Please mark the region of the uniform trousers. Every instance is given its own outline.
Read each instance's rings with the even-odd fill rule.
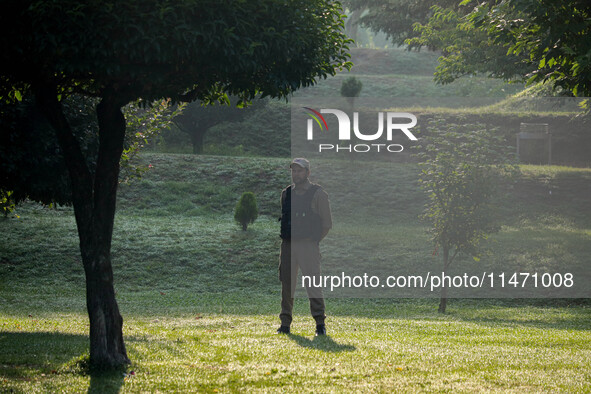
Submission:
[[[313,240],[305,240],[282,240],[280,256],[279,274],[279,278],[282,284],[281,303],[281,311],[280,315],[281,325],[290,326],[292,319],[292,314],[298,269],[301,270],[303,276],[317,276],[321,275],[320,264],[321,257],[318,242]],[[325,305],[321,286],[317,287],[307,286],[306,289],[310,304],[310,311],[317,324],[324,324],[325,317]]]

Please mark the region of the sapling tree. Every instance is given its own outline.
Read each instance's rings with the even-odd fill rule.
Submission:
[[[258,208],[255,195],[251,192],[244,192],[236,206],[235,210],[234,217],[237,223],[241,225],[243,231],[247,231],[248,224],[252,224],[258,216]]]
[[[447,272],[456,257],[461,253],[471,255],[478,262],[480,253],[479,244],[490,234],[498,231],[500,227],[495,218],[494,204],[499,192],[499,186],[504,178],[514,176],[519,169],[514,163],[512,149],[505,144],[502,137],[495,130],[480,124],[447,124],[442,120],[436,120],[430,123],[429,135],[417,156],[420,160],[421,176],[419,181],[428,198],[422,218],[429,223],[434,247],[442,252],[442,273]],[[444,285],[441,290],[439,313],[445,313],[448,293]]]

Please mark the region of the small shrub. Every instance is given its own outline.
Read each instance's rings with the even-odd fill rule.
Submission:
[[[242,227],[243,231],[246,231],[249,223],[253,223],[258,216],[258,209],[254,193],[250,192],[244,192],[236,206],[234,217],[237,223],[239,223]]]
[[[362,82],[355,77],[351,76],[343,81],[340,90],[341,96],[347,98],[351,106],[353,106],[355,97],[359,96],[363,86]]]

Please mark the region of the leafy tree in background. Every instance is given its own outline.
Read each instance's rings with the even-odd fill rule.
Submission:
[[[482,125],[458,125],[449,123],[443,120],[433,120],[429,126],[430,133],[417,156],[420,161],[421,175],[420,184],[429,197],[422,218],[430,223],[430,230],[436,250],[441,248],[443,268],[442,272],[446,273],[458,254],[463,253],[470,255],[479,260],[479,243],[491,233],[498,231],[499,227],[495,220],[495,198],[498,194],[498,187],[504,177],[514,176],[519,169],[514,163],[512,149],[505,144],[500,134]],[[441,298],[438,311],[444,314],[447,304],[447,289],[444,285],[441,290]]]
[[[339,2],[324,0],[298,0],[287,2],[282,0],[240,1],[189,0],[171,3],[158,0],[129,0],[124,2],[59,0],[6,0],[0,6],[0,97],[2,102],[15,102],[32,94],[35,106],[56,135],[67,168],[86,279],[87,305],[90,323],[90,363],[94,366],[118,366],[129,362],[122,335],[122,320],[115,297],[110,251],[121,157],[125,148],[126,121],[121,108],[138,99],[148,102],[169,98],[174,102],[201,100],[208,104],[231,94],[249,101],[256,96],[286,97],[298,88],[311,85],[344,67],[350,68],[347,50],[348,39],[342,33],[343,19]],[[99,99],[96,108],[99,136],[95,167],[91,166],[66,114],[64,99],[73,94]]]
[[[494,41],[508,48],[508,54],[526,56],[534,66],[533,70],[527,75],[529,83],[546,82],[570,92],[576,96],[586,97],[591,96],[591,17],[591,2],[584,0],[566,0],[562,1],[544,0],[516,0],[492,1],[482,4],[472,1],[464,0],[464,4],[474,6],[473,11],[465,17],[478,28],[484,28]]]
[[[345,30],[348,37],[354,41],[354,45],[358,47],[357,41],[357,37],[359,25],[359,20],[362,15],[367,9],[363,6],[359,6],[361,7],[353,10],[349,10],[345,24]]]
[[[364,11],[356,20],[360,25],[371,29],[376,32],[383,32],[395,45],[405,45],[405,40],[420,35],[414,29],[414,23],[426,23],[433,14],[431,7],[437,5],[444,7],[448,7],[457,6],[459,0],[347,0],[343,2],[352,12],[357,11]]]
[[[255,195],[251,192],[244,192],[241,197],[235,208],[234,218],[241,226],[243,231],[247,231],[248,224],[252,224],[258,216],[258,208]]]
[[[533,69],[524,55],[508,54],[504,44],[495,42],[482,28],[477,28],[465,17],[474,9],[456,0],[437,1],[433,0],[397,0],[393,1],[375,0],[350,0],[345,4],[354,9],[367,8],[367,12],[359,19],[359,23],[375,31],[384,32],[395,45],[407,45],[409,50],[426,47],[431,50],[439,50],[443,54],[439,59],[440,64],[435,73],[435,81],[443,84],[450,83],[462,76],[485,73],[492,77],[503,78],[507,80],[520,80]]]
[[[208,105],[198,101],[189,104],[180,115],[174,117],[174,124],[182,131],[190,136],[193,147],[193,154],[201,154],[203,151],[205,134],[214,126],[223,122],[236,122],[242,120],[248,115],[259,109],[265,108],[266,100],[254,100],[252,104],[247,107],[237,107],[239,99],[236,97],[230,97],[226,105],[220,103]]]
[[[484,73],[492,77],[513,81],[548,82],[576,96],[591,96],[591,17],[591,2],[584,0],[447,0],[443,1],[427,0],[349,0],[345,2],[350,9],[368,8],[368,12],[358,20],[361,24],[374,30],[386,33],[393,43],[400,45],[407,44],[409,49],[425,47],[443,52],[434,78],[440,83],[449,83],[462,76]]]
[[[533,70],[534,66],[528,57],[523,54],[508,54],[506,46],[496,41],[481,27],[477,27],[473,21],[467,18],[471,8],[465,6],[450,8],[446,8],[436,5],[431,8],[433,14],[426,23],[417,22],[414,26],[414,31],[419,35],[404,40],[411,50],[426,47],[431,50],[440,50],[442,55],[438,58],[439,64],[434,74],[434,78],[437,83],[444,84],[450,83],[461,77],[482,74],[492,78],[499,78],[509,81],[524,81],[527,74]]]
[[[588,38],[591,33],[591,3],[580,0],[555,1],[549,0],[498,0],[484,1],[464,0],[458,9],[433,6],[434,13],[425,24],[418,23],[414,28],[421,35],[405,40],[412,47],[426,46],[443,52],[436,74],[436,80],[441,83],[449,83],[461,76],[485,73],[492,77],[508,80],[525,80],[529,83],[548,82],[575,96],[591,96],[591,42]]]

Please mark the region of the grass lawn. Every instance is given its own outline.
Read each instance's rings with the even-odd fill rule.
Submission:
[[[135,307],[123,305],[127,350],[133,362],[125,377],[122,373],[87,375],[84,368],[84,358],[87,353],[87,319],[84,312],[37,312],[30,315],[2,313],[0,371],[2,390],[22,392],[111,392],[199,391],[203,392],[260,391],[310,391],[321,392],[344,391],[497,391],[535,392],[544,391],[587,392],[591,389],[590,363],[591,355],[591,319],[588,306],[518,306],[489,301],[455,301],[446,317],[435,313],[436,302],[420,300],[329,300],[329,334],[326,338],[314,337],[312,321],[306,314],[306,301],[299,298],[292,336],[273,335],[277,320],[274,309],[277,298],[253,293],[193,295],[181,291],[164,295],[147,293],[121,294],[120,299],[134,300]],[[184,300],[182,308],[166,307],[168,297]]]
[[[71,208],[47,209],[31,203],[18,208],[19,217],[0,220],[3,237],[0,243],[0,392],[185,392],[284,391],[345,392],[438,391],[591,392],[591,303],[586,299],[537,300],[533,299],[451,299],[446,315],[436,313],[438,299],[367,299],[327,298],[328,336],[316,338],[306,299],[298,297],[291,336],[276,335],[279,307],[277,214],[279,189],[289,182],[286,159],[275,159],[153,154],[144,157],[153,167],[141,181],[121,187],[112,251],[117,298],[124,320],[124,335],[132,366],[116,373],[89,373],[86,367],[88,352],[88,321],[85,309],[84,276]],[[491,239],[494,261],[511,261],[516,264],[564,258],[571,262],[588,262],[591,251],[591,216],[588,204],[591,171],[583,169],[525,166],[520,180],[511,191],[500,212],[504,219],[502,230]],[[399,219],[385,236],[394,235],[403,260],[411,264],[439,264],[431,255],[425,224],[417,220],[424,200],[413,184],[417,167],[398,164],[395,201],[385,201],[382,209],[391,209]],[[231,212],[242,190],[256,192],[262,215],[245,233],[234,223]],[[342,251],[334,242],[344,236],[361,236],[348,227],[336,226],[324,249],[327,265],[336,263]],[[345,196],[331,193],[335,219],[349,217]],[[346,179],[335,174],[324,184],[329,192]],[[320,175],[329,168],[320,161],[314,165]]]

